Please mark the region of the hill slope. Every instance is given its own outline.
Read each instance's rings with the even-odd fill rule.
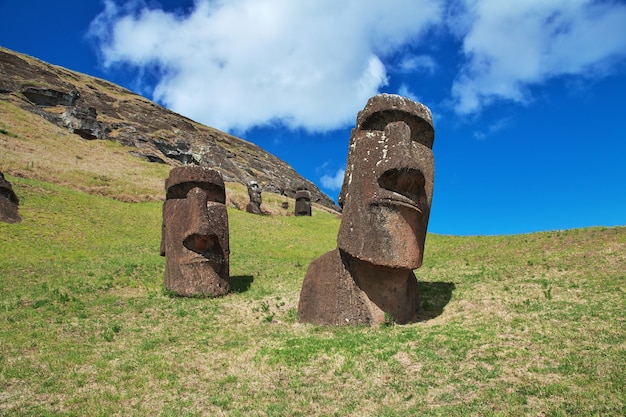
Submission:
[[[0,158],[0,168],[12,174],[32,175],[18,170],[17,164],[31,161],[15,160],[22,153],[38,152],[44,137],[48,137],[49,146],[41,156],[45,157],[37,177],[46,177],[48,167],[45,158],[68,162],[78,156],[81,161],[96,155],[76,155],[74,148],[86,149],[76,139],[86,140],[105,139],[122,144],[116,150],[153,163],[177,166],[187,163],[203,165],[221,170],[226,182],[238,182],[244,184],[255,179],[266,192],[280,193],[293,198],[298,187],[305,185],[312,193],[312,200],[328,208],[336,210],[336,205],[311,182],[303,178],[287,163],[249,142],[195,122],[160,106],[128,90],[104,80],[68,70],[0,47],[0,128],[2,143],[7,149]],[[17,136],[32,143],[26,149],[13,139]],[[69,131],[75,138],[49,139],[54,136],[65,136]],[[121,164],[131,164],[130,159],[117,158]],[[92,152],[102,150],[94,145]],[[36,116],[24,115],[24,110]],[[103,169],[108,164],[103,160]]]

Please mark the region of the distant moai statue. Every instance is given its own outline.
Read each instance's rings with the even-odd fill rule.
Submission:
[[[163,216],[161,250],[161,256],[166,256],[165,281],[165,288],[180,296],[217,296],[225,294],[230,291],[229,274],[229,240],[228,217],[226,206],[225,185],[221,174],[215,170],[194,166],[185,166],[172,169],[165,183],[166,200],[163,206]]]
[[[281,207],[286,210],[289,208],[289,203],[288,201],[284,201],[281,203]]]
[[[362,324],[375,325],[382,323],[388,313],[399,325],[417,319],[418,301],[418,284],[413,271],[422,265],[424,245],[432,198],[434,175],[434,160],[432,150],[434,135],[431,112],[426,106],[396,95],[383,94],[372,97],[357,117],[356,126],[352,131],[346,170],[339,200],[343,210],[337,241],[337,248],[314,260],[309,267],[301,290],[298,311],[300,321],[321,324],[344,325]]]
[[[22,220],[18,210],[19,203],[19,199],[14,191],[13,192],[12,184],[7,180],[2,172],[0,172],[0,221],[8,223],[20,223]]]
[[[296,216],[312,216],[311,203],[311,192],[304,186],[297,188],[296,195],[295,212],[294,212]]]
[[[254,214],[263,214],[263,213],[260,207],[262,203],[261,190],[259,184],[255,181],[250,181],[247,185],[248,193],[250,200],[246,207],[246,212]]]

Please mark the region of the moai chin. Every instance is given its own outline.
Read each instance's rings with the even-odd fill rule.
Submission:
[[[165,280],[165,288],[175,294],[182,296],[220,296],[230,291],[229,274],[229,234],[224,181],[220,173],[215,170],[194,166],[186,166],[172,169],[165,183],[166,200],[163,206],[163,215],[161,255],[166,257]]]
[[[307,189],[301,186],[296,192],[296,200],[294,214],[297,216],[312,216],[311,201],[311,192]]]
[[[248,193],[250,200],[246,207],[246,212],[254,214],[263,214],[260,205],[262,204],[261,189],[259,185],[256,181],[250,181],[247,185]]]
[[[10,182],[4,178],[4,174],[0,171],[0,221],[8,223],[20,223],[22,220],[18,210],[19,203],[19,199],[15,193]]]
[[[432,149],[434,134],[431,112],[426,106],[396,95],[383,94],[372,97],[357,117],[357,123],[351,134],[346,172],[339,200],[343,213],[337,240],[337,248],[314,260],[309,267],[302,286],[298,310],[300,321],[321,324],[347,325],[358,324],[376,325],[383,322],[387,313],[399,324],[416,320],[418,305],[418,285],[413,270],[421,266],[433,192],[434,164]]]

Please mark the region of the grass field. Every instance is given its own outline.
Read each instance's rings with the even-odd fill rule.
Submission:
[[[417,271],[422,297],[422,322],[401,326],[335,328],[298,324],[296,311],[300,286],[310,260],[334,247],[339,223],[337,216],[316,210],[313,217],[254,216],[230,207],[231,276],[235,292],[218,299],[171,298],[162,288],[164,258],[159,256],[161,205],[160,201],[126,202],[39,180],[8,176],[21,200],[22,224],[0,224],[0,415],[23,416],[347,416],[473,416],[624,416],[626,407],[626,227],[585,229],[511,236],[463,237],[428,235],[424,267]]]

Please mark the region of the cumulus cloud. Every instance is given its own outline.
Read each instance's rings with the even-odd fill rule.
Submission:
[[[197,0],[188,12],[167,12],[139,0],[124,3],[105,0],[105,9],[91,24],[90,35],[98,42],[105,66],[129,65],[140,71],[149,69],[160,74],[152,97],[173,110],[204,123],[227,131],[242,132],[252,127],[277,123],[293,128],[302,128],[312,131],[332,130],[352,123],[356,112],[389,80],[382,59],[407,43],[416,44],[431,26],[441,24],[443,5],[439,0],[388,0],[384,2],[376,0],[218,0]],[[418,58],[410,65],[428,67],[434,65],[425,58]]]
[[[340,190],[342,186],[345,173],[345,169],[338,169],[334,174],[330,175],[327,174],[322,176],[320,179],[320,182],[325,189],[336,191]]]
[[[402,72],[407,72],[411,73],[416,72],[424,72],[429,74],[433,74],[437,68],[437,64],[435,60],[432,56],[426,55],[418,55],[406,54],[402,59],[399,65],[399,70]]]
[[[406,83],[402,83],[398,89],[398,95],[400,95],[408,98],[414,101],[420,102],[421,101],[419,97],[414,93],[412,92],[410,88]]]
[[[452,87],[452,92],[457,112],[462,113],[475,113],[484,106],[501,99],[524,103],[530,100],[529,87],[541,84],[560,76],[573,75],[588,77],[604,76],[611,71],[615,63],[626,56],[626,32],[623,27],[626,20],[626,5],[612,1],[576,0],[529,0],[521,2],[504,2],[500,0],[461,0],[462,8],[449,22],[454,32],[463,38],[462,50],[466,60]]]
[[[508,127],[511,123],[511,118],[507,117],[505,118],[498,119],[487,125],[486,129],[482,130],[475,131],[473,134],[475,138],[479,140],[483,140],[490,136],[503,130]]]

